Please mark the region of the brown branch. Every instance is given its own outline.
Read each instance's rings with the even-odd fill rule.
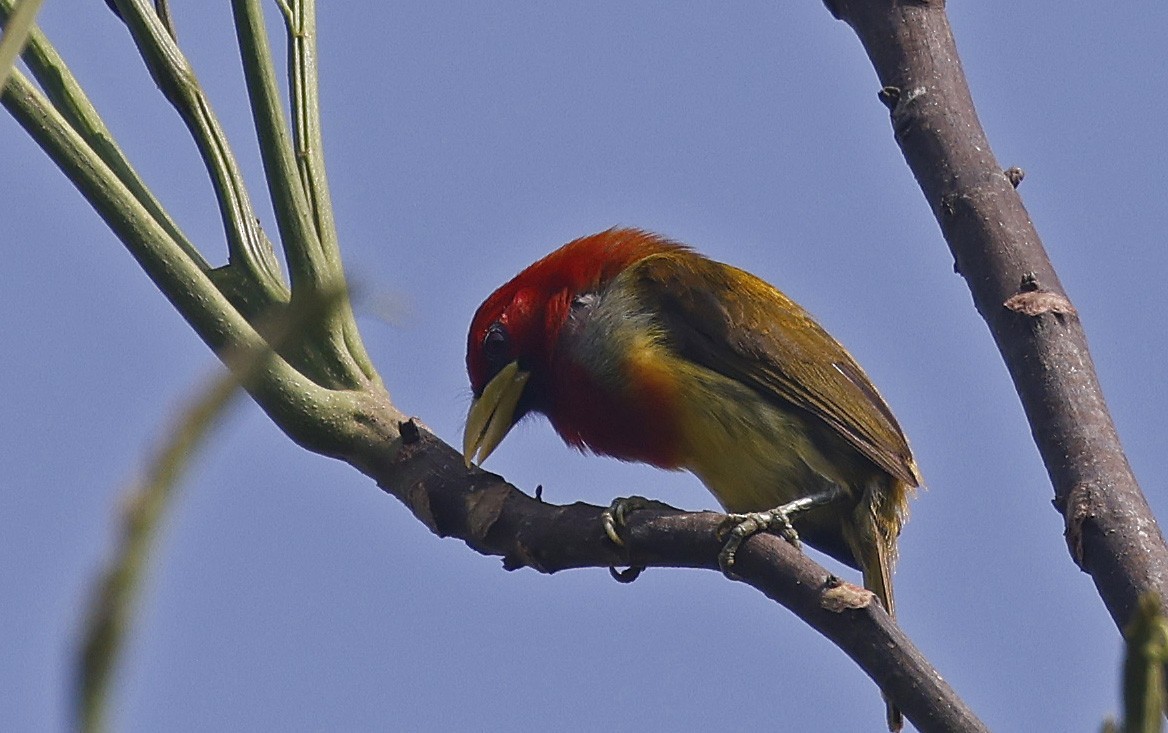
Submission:
[[[1129,466],[1101,391],[1081,325],[1015,188],[1021,180],[1020,170],[1002,171],[991,150],[972,103],[942,0],[828,0],[829,11],[853,28],[870,57],[883,87],[880,97],[889,106],[896,140],[928,201],[955,258],[955,270],[964,277],[1010,371],[1055,491],[1054,506],[1065,516],[1065,538],[1074,561],[1092,577],[1116,624],[1123,629],[1144,591],[1154,592],[1164,604],[1168,597],[1168,547]]]
[[[600,523],[601,507],[580,503],[563,506],[548,504],[524,494],[498,476],[476,468],[466,471],[461,454],[412,422],[401,424],[400,448],[382,452],[376,460],[354,460],[387,492],[398,498],[437,535],[458,537],[481,554],[501,556],[506,569],[530,567],[546,574],[572,568],[611,566],[630,563],[643,566],[718,569],[717,556],[722,544],[717,535],[723,514],[709,512],[693,513],[655,509],[632,512],[626,528],[627,552],[609,542]],[[842,649],[896,702],[920,731],[983,731],[987,730],[887,614],[869,591],[839,580],[786,541],[766,533],[749,539],[739,552],[735,567],[740,579],[786,607]]]

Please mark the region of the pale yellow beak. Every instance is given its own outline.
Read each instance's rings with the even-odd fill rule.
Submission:
[[[463,452],[466,466],[470,467],[477,453],[480,465],[501,442],[512,427],[516,407],[530,376],[529,372],[521,371],[517,361],[508,364],[486,385],[481,396],[474,400],[469,410],[463,438]]]

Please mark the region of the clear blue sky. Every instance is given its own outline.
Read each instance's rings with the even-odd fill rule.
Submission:
[[[1069,561],[1051,491],[1008,377],[891,134],[875,76],[852,33],[817,2],[587,3],[322,3],[320,47],[328,163],[347,267],[376,311],[388,299],[394,322],[362,318],[363,334],[397,404],[456,443],[469,399],[463,361],[466,326],[477,304],[496,286],[558,243],[617,224],[651,228],[763,276],[804,304],[857,356],[890,402],[911,439],[929,487],[914,504],[896,579],[901,625],[994,731],[1091,731],[1118,706],[1119,637],[1088,578]],[[621,587],[604,570],[508,573],[455,540],[440,540],[352,468],[299,450],[248,403],[229,417],[186,481],[163,531],[113,693],[116,731],[286,730],[676,730],[727,727],[828,731],[881,730],[882,710],[875,686],[834,647],[758,593],[710,572],[657,570]],[[78,619],[92,578],[110,551],[120,488],[136,474],[181,405],[217,368],[213,358],[61,175],[8,117],[0,114],[0,221],[6,236],[0,292],[0,369],[6,385],[0,433],[0,729],[63,730]],[[1164,293],[1167,167],[1164,3],[1042,5],[993,0],[950,6],[978,109],[1002,164],[1026,169],[1023,196],[1085,325],[1128,454],[1158,515],[1166,515]],[[134,161],[189,234],[213,259],[223,256],[218,216],[192,145],[150,81],[121,26],[100,2],[46,2],[41,18]],[[715,505],[695,478],[573,454],[542,421],[531,421],[507,440],[486,466],[555,503],[643,493],[695,510]],[[254,183],[260,182],[226,3],[172,3],[183,40]]]

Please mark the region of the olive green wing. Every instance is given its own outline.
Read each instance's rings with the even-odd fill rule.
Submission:
[[[823,421],[882,469],[911,486],[918,486],[921,480],[904,435],[889,408],[858,364],[804,309],[768,283],[744,271],[687,252],[654,255],[637,262],[623,276],[631,277],[639,299],[653,312],[661,314],[661,324],[671,345],[685,358],[748,385],[776,403],[796,405]]]

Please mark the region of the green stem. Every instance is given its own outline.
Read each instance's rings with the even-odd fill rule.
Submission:
[[[297,158],[304,187],[312,204],[312,210],[322,242],[323,254],[335,268],[341,269],[339,246],[327,180],[323,149],[323,141],[319,111],[319,81],[317,70],[316,26],[314,0],[298,0],[293,7],[295,25],[288,25],[289,61],[289,76],[293,110],[295,114],[295,134],[297,146]]]
[[[1164,665],[1168,660],[1168,625],[1156,595],[1149,592],[1140,597],[1139,604],[1124,632],[1126,644],[1123,679],[1124,716],[1123,733],[1157,733],[1162,730],[1162,719],[1165,713]]]
[[[34,27],[22,56],[28,68],[54,106],[124,184],[132,194],[154,217],[182,250],[206,272],[212,267],[202,256],[150,191],[117,144],[101,117],[62,58],[40,30]],[[0,0],[0,21],[12,12],[13,0]]]
[[[323,254],[313,222],[309,202],[299,181],[288,125],[284,117],[261,7],[258,0],[232,0],[236,28],[253,115],[266,175],[289,267],[293,291],[303,289],[308,292],[326,287],[337,278],[337,270]]]
[[[277,80],[259,0],[233,0],[237,31],[260,148],[292,280],[292,291],[294,300],[336,283],[345,283],[327,192],[321,197],[313,186],[324,186],[321,155],[315,156],[316,166],[306,166],[307,153],[294,154],[287,123],[282,111]],[[355,350],[346,334],[357,330],[347,303],[319,324],[314,351],[302,354],[308,358],[305,370],[325,386],[342,388],[357,388],[376,377],[358,337]],[[293,82],[293,106],[299,139],[304,118],[318,117],[316,110],[306,111],[304,107],[303,84]],[[320,171],[316,177],[307,174],[310,170]],[[293,37],[289,47],[298,47]],[[327,229],[321,229],[321,222],[327,222]]]
[[[0,102],[68,177],[138,261],[140,265],[197,333],[231,367],[234,354],[266,348],[264,339],[169,234],[40,91],[22,73],[14,72]],[[334,444],[346,439],[346,430],[358,430],[350,421],[355,411],[367,409],[356,394],[341,394],[322,389],[292,368],[284,359],[273,359],[266,372],[248,389],[260,405],[293,438],[306,445]]]
[[[239,169],[222,130],[189,62],[156,12],[143,0],[117,0],[117,6],[156,84],[178,112],[191,133],[202,156],[215,189],[225,230],[232,264],[239,264],[262,291],[266,304],[286,302],[288,297],[271,244],[261,230]]]
[[[181,233],[133,171],[87,99],[49,43],[39,36],[28,55],[30,66],[41,74],[56,103],[17,70],[0,94],[1,103],[75,185],[185,319],[228,366],[237,369],[236,356],[270,344],[272,315],[286,308],[290,294],[277,273],[275,254],[256,222],[234,159],[188,64],[159,16],[142,0],[117,0],[120,15],[124,18],[153,77],[187,123],[211,173],[232,248],[233,265],[213,270]],[[246,386],[259,405],[289,436],[308,449],[329,455],[342,455],[355,444],[382,444],[393,413],[378,377],[366,378],[350,356],[340,323],[349,323],[357,336],[346,297],[333,310],[322,312],[293,347],[286,344],[262,376]],[[302,305],[310,304],[323,293],[345,291],[339,268],[329,287],[308,289],[296,299]],[[294,164],[291,191],[303,191]],[[0,10],[12,8],[12,0],[0,0]],[[331,313],[338,308],[346,315],[341,319]]]
[[[311,203],[323,255],[331,261],[338,272],[343,272],[339,242],[327,179],[319,100],[319,86],[315,0],[294,0],[296,5],[285,13],[288,34],[290,87],[296,126],[297,158],[305,188]],[[368,379],[379,379],[360,337],[350,305],[347,301],[337,313],[349,353]]]

